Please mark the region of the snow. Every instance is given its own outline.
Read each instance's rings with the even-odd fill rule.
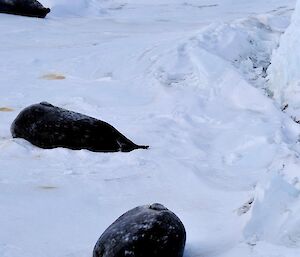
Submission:
[[[277,102],[267,96],[267,91],[276,85],[267,83],[266,72],[274,50],[280,42],[279,52],[293,23],[281,39],[280,37],[288,25],[295,2],[290,0],[255,1],[219,0],[212,2],[207,0],[121,1],[72,1],[44,0],[43,4],[54,9],[45,20],[1,14],[0,62],[1,84],[0,116],[0,257],[91,257],[94,245],[103,231],[120,215],[135,206],[160,202],[181,217],[187,231],[187,242],[185,257],[203,256],[208,257],[290,257],[299,256],[300,248],[299,189],[299,125],[291,119],[289,113],[282,112]],[[21,139],[12,139],[9,128],[16,115],[25,107],[44,100],[55,105],[95,117],[110,123],[136,143],[150,145],[150,150],[139,150],[128,153],[93,153],[85,150],[75,151],[60,148],[49,150],[40,149]]]

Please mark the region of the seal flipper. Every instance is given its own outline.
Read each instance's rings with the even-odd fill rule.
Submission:
[[[117,140],[117,144],[118,143],[120,147],[120,151],[125,152],[129,152],[133,150],[140,149],[147,149],[150,147],[146,145],[137,145],[131,141],[129,139],[125,138],[127,142],[123,143],[121,143],[121,142]]]
[[[149,146],[147,145],[137,145],[137,149],[149,149]]]
[[[121,147],[121,151],[124,152],[129,152],[133,150],[140,149],[148,149],[149,147],[150,146],[142,145],[138,145],[134,144],[131,146],[125,146]]]

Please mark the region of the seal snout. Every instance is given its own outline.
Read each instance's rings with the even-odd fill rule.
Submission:
[[[51,9],[49,8],[43,8],[40,13],[40,14],[36,16],[40,18],[45,18],[46,17],[49,12],[50,14]]]

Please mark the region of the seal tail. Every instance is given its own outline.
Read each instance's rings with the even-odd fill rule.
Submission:
[[[137,145],[137,147],[136,145],[137,149],[149,149],[149,146],[147,145]]]
[[[121,147],[121,151],[124,152],[128,152],[138,149],[148,149],[149,147],[150,146],[142,145],[131,144],[129,145],[124,145]]]

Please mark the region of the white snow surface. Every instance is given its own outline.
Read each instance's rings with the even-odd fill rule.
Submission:
[[[299,126],[265,93],[266,83],[265,73],[271,59],[271,53],[277,47],[281,35],[288,25],[295,2],[290,0],[251,1],[241,0],[138,0],[123,1],[43,0],[43,4],[53,8],[45,20],[0,14],[0,63],[0,257],[91,257],[94,245],[101,234],[118,216],[135,206],[160,202],[179,216],[188,231],[185,257],[300,257],[300,221]],[[150,150],[138,150],[128,153],[95,153],[84,150],[76,151],[61,148],[49,150],[40,149],[23,140],[11,138],[10,125],[19,112],[28,105],[46,100],[55,105],[105,120],[138,144],[150,144]]]
[[[293,15],[291,24],[286,31],[282,37],[280,41],[280,45],[278,49],[274,53],[272,60],[272,64],[269,71],[269,86],[274,98],[289,114],[293,116],[297,122],[300,118],[300,76],[298,68],[300,64],[300,28],[300,3],[298,0],[297,6]]]

